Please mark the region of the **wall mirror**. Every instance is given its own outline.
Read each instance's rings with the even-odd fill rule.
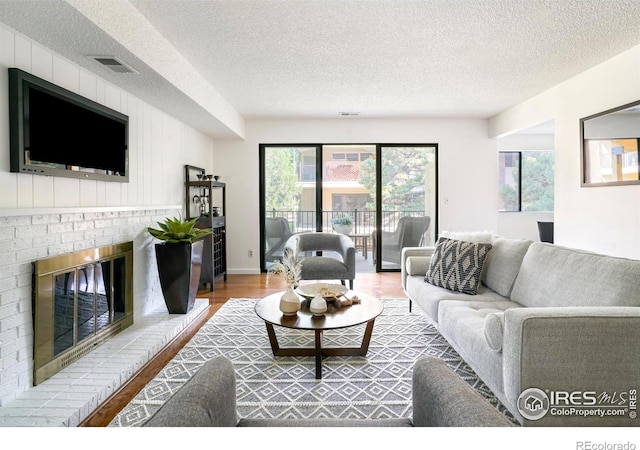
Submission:
[[[640,184],[640,167],[639,162],[640,144],[640,100],[623,106],[580,119],[581,139],[581,186],[606,186],[636,184]]]

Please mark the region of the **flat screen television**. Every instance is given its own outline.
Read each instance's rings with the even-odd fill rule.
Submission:
[[[118,112],[21,70],[10,67],[9,72],[10,165],[11,172],[121,182],[129,182],[128,157],[128,117]]]

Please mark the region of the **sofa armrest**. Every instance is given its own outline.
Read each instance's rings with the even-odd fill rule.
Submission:
[[[217,357],[207,362],[142,426],[149,427],[234,427],[238,424],[236,408],[236,381],[235,372],[232,364],[226,357]]]
[[[413,424],[417,427],[473,427],[512,426],[511,422],[486,400],[477,393],[461,378],[450,369],[443,360],[435,357],[426,356],[419,359],[414,366],[413,377]]]
[[[415,256],[426,257],[431,257],[435,251],[435,247],[431,246],[429,247],[406,247],[402,249],[401,258],[401,284],[403,289],[407,288],[406,287],[406,280],[408,275],[406,266],[407,258]],[[426,275],[426,269],[425,272]]]
[[[408,276],[425,276],[430,266],[431,257],[417,256],[410,256],[405,261],[405,269]]]
[[[548,307],[544,308],[515,308],[504,311],[503,369],[505,396],[512,410],[516,410],[518,398],[523,391],[530,388],[536,388],[546,392],[592,392],[614,394],[639,389],[638,372],[640,364],[640,307]],[[524,425],[549,426],[615,426],[630,425],[633,421],[628,417],[612,416],[598,417],[562,416],[549,413],[536,421],[524,420]]]

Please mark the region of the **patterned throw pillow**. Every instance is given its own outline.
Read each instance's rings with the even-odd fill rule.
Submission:
[[[475,243],[445,238],[440,237],[438,241],[428,270],[425,277],[425,282],[450,290],[475,295],[479,286],[481,274],[485,259],[493,245],[485,243]]]

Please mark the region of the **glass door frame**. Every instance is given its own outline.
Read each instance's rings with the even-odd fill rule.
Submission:
[[[304,148],[315,148],[316,160],[315,198],[316,218],[316,231],[323,231],[322,187],[323,181],[323,146],[371,146],[376,148],[376,186],[375,199],[376,209],[375,213],[376,221],[376,247],[375,251],[377,255],[381,255],[382,206],[382,198],[380,184],[382,177],[382,149],[397,147],[426,147],[433,148],[435,153],[435,206],[435,220],[431,220],[431,226],[435,228],[436,240],[438,235],[439,197],[439,166],[438,143],[379,143],[375,144],[369,143],[309,143],[305,144],[299,143],[288,143],[284,144],[271,143],[267,144],[259,144],[259,180],[260,252],[260,272],[267,272],[264,249],[266,216],[265,203],[266,178],[265,169],[266,150],[271,147]],[[382,268],[382,258],[376,258],[376,272],[397,272],[401,269],[391,268]]]
[[[298,147],[307,149],[314,148],[316,156],[315,183],[315,203],[316,219],[315,221],[316,231],[322,231],[322,163],[322,144],[275,144],[259,144],[259,187],[260,243],[260,272],[267,272],[264,247],[265,243],[266,205],[265,197],[266,191],[266,184],[265,186],[266,176],[265,172],[266,164],[266,152],[268,148],[294,148]]]
[[[434,148],[435,156],[435,206],[435,220],[432,220],[430,226],[434,227],[436,239],[438,235],[439,201],[439,168],[438,147],[438,143],[387,143],[383,144],[376,144],[376,202],[376,236],[375,240],[376,246],[376,255],[382,255],[382,238],[381,240],[383,219],[382,200],[381,189],[378,188],[382,179],[382,148],[426,147]],[[385,272],[400,272],[399,268],[382,268],[382,257],[376,257],[376,273]]]

